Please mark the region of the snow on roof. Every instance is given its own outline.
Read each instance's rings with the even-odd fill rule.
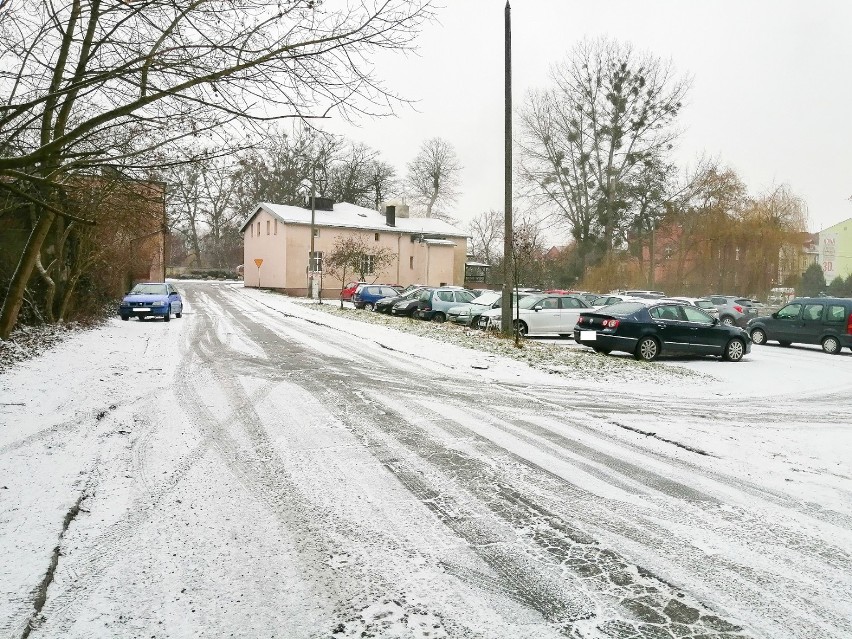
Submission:
[[[333,211],[315,210],[315,225],[321,227],[353,228],[374,231],[385,231],[392,230],[405,233],[437,235],[457,237],[467,237],[467,233],[441,220],[432,218],[395,218],[395,227],[387,226],[385,215],[374,210],[343,202],[333,204]],[[299,224],[311,224],[311,210],[300,206],[282,205],[270,203],[259,203],[241,227],[240,232],[244,230],[261,209],[265,210],[284,223]]]

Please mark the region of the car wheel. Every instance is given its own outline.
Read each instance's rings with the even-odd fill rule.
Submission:
[[[822,348],[826,353],[833,354],[837,354],[840,352],[841,348],[839,341],[834,336],[830,336],[823,339],[822,344]]]
[[[735,362],[741,360],[745,353],[745,345],[742,340],[735,338],[730,340],[726,346],[723,357],[726,360]]]
[[[441,312],[437,312],[432,316],[431,321],[437,323],[441,323],[445,322],[446,318],[445,314]]]
[[[129,316],[125,314],[121,314],[120,316],[122,321],[127,321],[129,320]]]
[[[598,346],[592,346],[593,350],[598,353],[601,353],[605,355],[609,355],[611,351],[609,349]]]
[[[171,316],[170,318],[171,313],[169,308],[164,316],[163,320],[165,321],[163,322],[169,322],[171,318]]]
[[[659,355],[660,348],[658,342],[652,337],[643,337],[638,343],[634,355],[636,359],[649,362],[656,360]]]
[[[767,340],[766,334],[764,330],[759,328],[755,328],[751,333],[751,338],[754,344],[760,345],[764,344]]]
[[[181,312],[174,313],[176,318],[181,318],[182,316],[182,309]]]
[[[792,342],[784,340],[779,340],[779,345],[783,347],[788,347],[790,346]]]
[[[734,326],[735,322],[733,318],[729,316],[724,316],[726,317],[721,318],[720,323],[726,326]]]
[[[374,304],[368,302],[363,305],[363,309],[367,311],[373,311],[374,307]]]
[[[527,337],[528,331],[528,327],[525,322],[521,321],[513,321],[513,327],[519,336],[523,338]]]

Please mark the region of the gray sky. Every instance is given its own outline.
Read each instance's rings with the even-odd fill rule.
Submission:
[[[701,3],[687,0],[615,0],[592,2],[561,0],[513,0],[512,11],[514,106],[519,107],[528,89],[547,86],[549,65],[564,58],[573,46],[585,37],[609,36],[672,62],[676,71],[692,77],[692,87],[679,120],[682,134],[676,156],[684,165],[705,154],[736,170],[754,195],[785,183],[807,202],[813,232],[852,217],[852,78],[852,2],[845,0],[726,0]],[[461,183],[462,192],[454,214],[463,224],[483,210],[503,208],[503,0],[445,0],[448,6],[438,11],[440,23],[430,24],[418,40],[418,55],[380,57],[377,71],[390,88],[417,102],[415,109],[401,107],[397,117],[361,122],[355,128],[334,118],[324,128],[372,146],[402,174],[423,140],[438,135],[454,145],[464,168]]]

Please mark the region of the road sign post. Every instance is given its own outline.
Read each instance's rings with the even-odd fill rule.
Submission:
[[[258,288],[260,288],[260,268],[263,262],[263,258],[255,258],[254,261],[257,267],[258,271]]]

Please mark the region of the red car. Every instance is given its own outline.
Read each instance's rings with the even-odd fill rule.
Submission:
[[[360,281],[348,283],[342,290],[340,294],[340,298],[345,301],[351,301],[352,298],[357,288],[360,284],[364,284],[367,282]]]

